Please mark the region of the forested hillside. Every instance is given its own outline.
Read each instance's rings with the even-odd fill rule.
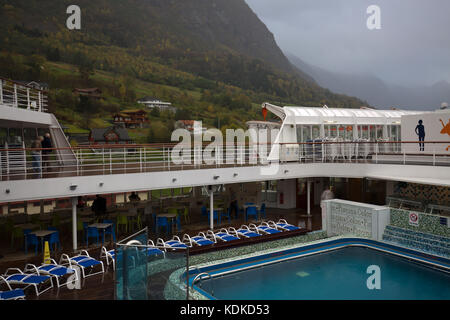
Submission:
[[[81,30],[67,30],[66,25],[66,9],[73,1],[27,0],[0,0],[0,17],[2,24],[0,31],[0,75],[17,80],[33,80],[49,82],[52,110],[62,122],[78,129],[87,129],[93,126],[106,126],[112,112],[136,106],[136,99],[148,95],[172,102],[178,110],[177,114],[150,114],[151,132],[140,133],[139,141],[166,139],[175,119],[203,119],[207,126],[244,127],[247,120],[260,118],[259,104],[265,101],[282,104],[294,104],[307,106],[358,107],[366,103],[354,98],[336,94],[320,87],[291,65],[276,44],[273,36],[243,0],[126,0],[116,1],[98,0],[94,1],[82,0],[76,1],[82,10]],[[74,87],[101,87],[105,99],[94,103],[82,103],[71,94]]]

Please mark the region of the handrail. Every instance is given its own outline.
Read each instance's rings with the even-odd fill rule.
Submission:
[[[97,150],[106,149],[120,149],[153,148],[158,147],[163,148],[176,146],[180,143],[156,143],[154,144],[114,144],[92,145],[68,147],[56,148],[0,148],[0,152],[9,151],[51,151],[76,150],[99,149]],[[233,146],[244,147],[263,145],[321,145],[325,144],[329,145],[338,144],[407,144],[418,144],[418,141],[323,141],[319,142],[309,142],[275,143],[255,143],[238,145],[231,143],[227,144],[225,143],[214,146],[220,147]],[[425,141],[419,143],[428,144],[450,144],[450,141]],[[209,146],[210,142],[203,142],[201,147]],[[197,146],[188,144],[185,147],[195,147]],[[190,149],[194,151],[194,148]]]
[[[209,276],[210,279],[212,279],[212,276],[207,272],[203,272],[195,276],[191,284],[191,289],[193,289],[193,287],[196,281],[198,280],[202,280],[202,277],[206,275]]]

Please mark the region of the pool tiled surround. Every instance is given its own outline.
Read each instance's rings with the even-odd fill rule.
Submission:
[[[441,217],[436,215],[432,215],[420,212],[415,212],[419,217],[418,221],[418,225],[411,225],[409,222],[409,214],[411,211],[400,209],[390,208],[390,225],[418,232],[429,233],[427,234],[437,235],[450,238],[450,228],[446,225],[442,224]],[[445,218],[450,220],[450,217]]]
[[[202,267],[222,262],[230,261],[238,257],[242,258],[251,257],[275,251],[297,247],[302,244],[310,244],[323,241],[327,241],[334,238],[327,238],[326,231],[315,231],[305,235],[251,245],[197,255],[191,257],[189,262],[190,266]],[[185,283],[180,283],[180,277],[183,273],[185,269],[180,269],[172,273],[165,289],[165,296],[167,300],[179,300],[186,299]],[[190,294],[190,299],[198,300],[205,299],[205,297],[195,292]]]
[[[393,226],[387,226],[387,227],[383,236],[383,240],[389,242],[425,252],[432,254],[446,257],[450,257],[450,238],[416,231],[411,230]]]
[[[278,259],[295,258],[304,254],[314,254],[324,250],[332,250],[342,248],[349,246],[361,246],[383,251],[390,254],[401,256],[410,260],[414,260],[422,264],[431,265],[435,268],[441,269],[444,272],[450,272],[450,259],[444,257],[434,256],[412,249],[390,244],[386,242],[348,236],[339,236],[331,238],[323,239],[298,245],[290,246],[276,250],[268,250],[254,254],[247,255],[207,263],[197,266],[199,270],[191,269],[191,275],[198,274],[201,270],[216,273],[232,271],[233,269],[258,265],[260,263],[266,263],[265,258],[275,262]],[[184,291],[185,283],[181,283],[184,271],[182,268],[170,276],[170,285],[166,287],[166,299],[186,299],[186,292]],[[212,298],[206,293],[202,297],[201,290],[197,288],[198,292],[191,292],[190,299],[198,299],[202,300]]]

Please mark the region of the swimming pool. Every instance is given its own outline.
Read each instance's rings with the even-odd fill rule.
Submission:
[[[293,249],[206,267],[199,271],[209,274],[193,286],[198,292],[211,299],[238,300],[328,300],[332,299],[347,300],[450,300],[450,264],[447,259],[433,257],[425,254],[375,241],[358,239],[341,239],[341,240]],[[378,272],[373,270],[378,268]]]

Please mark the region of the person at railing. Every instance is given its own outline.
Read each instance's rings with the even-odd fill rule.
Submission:
[[[84,201],[82,196],[79,196],[78,199],[77,204],[77,208],[85,208],[86,206],[86,202]]]
[[[101,219],[106,215],[107,206],[106,199],[100,196],[101,195],[96,195],[96,199],[94,200],[92,204],[91,209],[95,214],[96,218]]]
[[[135,193],[137,192],[132,192],[130,196],[129,197],[129,201],[132,202],[136,202],[141,200],[139,196]]]
[[[239,210],[237,198],[236,192],[233,190],[231,190],[230,197],[230,216],[232,216],[234,210],[234,216],[236,219],[238,218]]]
[[[324,190],[321,196],[321,200],[327,200],[334,199],[335,196],[333,192],[333,186],[330,186],[328,189]]]
[[[42,154],[42,163],[43,171],[45,167],[45,171],[50,171],[50,161],[52,150],[51,151],[52,146],[52,142],[50,137],[50,133],[46,133],[42,142],[42,149],[43,147]]]
[[[39,150],[41,147],[41,140],[38,139],[33,141],[31,147],[33,150],[31,151],[32,159],[32,164],[33,170],[37,175],[38,179],[42,178],[41,158],[41,151]]]

